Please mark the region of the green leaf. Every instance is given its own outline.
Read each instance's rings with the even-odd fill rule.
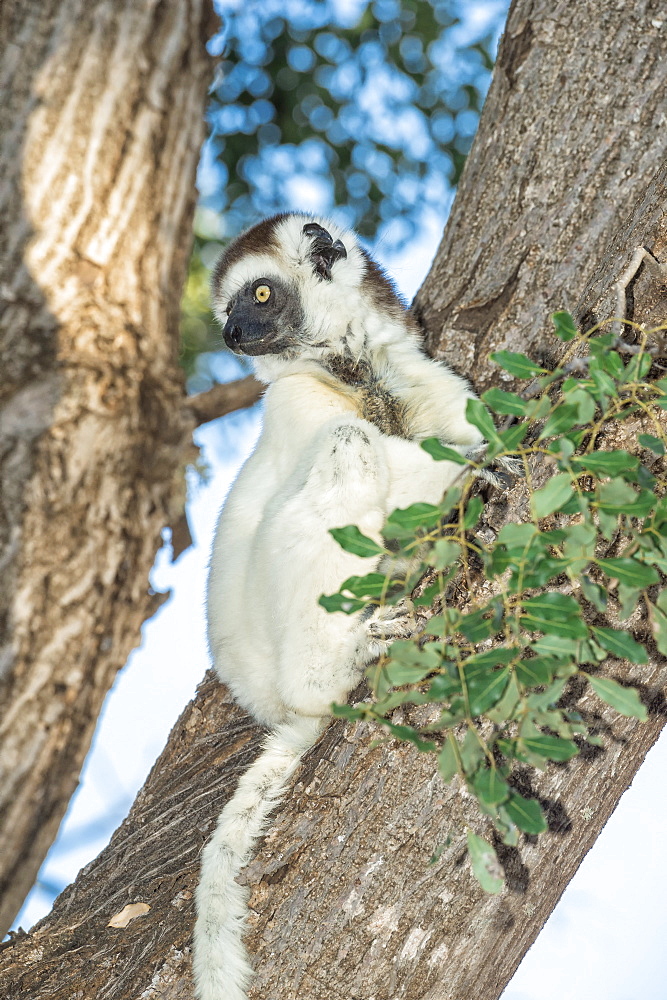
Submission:
[[[471,667],[464,667],[464,674],[466,681],[470,711],[473,716],[481,715],[500,700],[509,680],[509,667],[496,671],[491,671],[487,668]]]
[[[398,725],[384,719],[380,722],[398,740],[412,743],[421,752],[429,752],[436,749],[436,744],[431,741],[425,741],[417,731],[410,726]]]
[[[317,603],[329,613],[340,612],[351,614],[364,608],[368,602],[362,600],[349,598],[339,593],[331,595],[321,595]]]
[[[510,523],[503,526],[500,531],[497,538],[497,543],[505,545],[511,550],[518,550],[521,554],[539,534],[538,528],[533,523]]]
[[[573,741],[552,736],[539,736],[522,739],[526,749],[547,759],[561,762],[569,760],[579,752],[578,747]]]
[[[472,784],[474,791],[481,802],[488,806],[494,806],[506,801],[509,797],[510,793],[510,788],[506,781],[501,776],[496,768],[484,768],[476,773],[473,779]]]
[[[392,686],[401,686],[405,684],[412,684],[417,683],[433,671],[431,666],[423,666],[419,667],[390,660],[383,669],[388,682]]]
[[[580,642],[579,657],[578,655],[579,664],[603,662],[607,658],[607,654],[603,648],[596,642],[591,639]]]
[[[647,720],[648,716],[646,708],[640,700],[637,691],[633,688],[627,688],[608,678],[587,675],[592,688],[601,699],[625,716],[635,717],[643,721]]]
[[[463,455],[454,449],[443,445],[435,436],[422,441],[421,446],[435,461],[449,461],[461,465],[467,465],[467,460]]]
[[[430,701],[446,701],[450,699],[453,694],[461,694],[462,690],[460,678],[452,675],[441,673],[432,678],[428,691]]]
[[[567,677],[554,681],[544,692],[531,694],[526,700],[529,707],[537,711],[543,711],[549,709],[559,700],[562,695],[567,682]],[[525,736],[526,734],[522,724],[521,736]],[[534,736],[539,736],[539,733],[533,733]]]
[[[396,640],[391,644],[390,655],[392,660],[404,664],[428,667],[432,670],[439,669],[442,663],[442,644],[434,642],[428,643],[421,648],[417,643],[411,640]]]
[[[622,478],[614,477],[607,481],[599,484],[597,488],[597,506],[604,511],[615,514],[626,512],[630,513],[633,505],[637,498],[637,494],[631,485]]]
[[[548,592],[523,601],[524,609],[524,615],[521,619],[521,625],[529,631],[538,630],[555,635],[573,638],[587,638],[588,630],[581,616],[581,608],[573,597],[556,592]]]
[[[386,550],[373,540],[363,535],[357,526],[350,525],[345,527],[330,529],[329,533],[344,550],[360,556],[373,556],[385,554]]]
[[[614,476],[637,469],[639,462],[637,458],[622,450],[612,450],[608,451],[596,451],[586,455],[576,457],[571,460],[572,467],[579,471],[585,471],[608,476]]]
[[[333,704],[332,709],[333,716],[341,717],[353,720],[365,718],[366,712],[366,706],[357,706]]]
[[[471,643],[475,643],[491,637],[498,631],[498,627],[495,626],[492,618],[485,618],[488,613],[488,608],[484,608],[477,611],[462,616],[459,622],[459,630]]]
[[[515,759],[542,770],[546,770],[546,759],[529,753],[525,748],[520,740],[497,739],[497,746],[500,752],[506,757]],[[506,820],[510,822],[509,815]],[[503,805],[499,808],[502,812]]]
[[[438,637],[447,635],[452,629],[450,622],[442,615],[438,615],[429,619],[424,629],[425,634],[431,636],[438,636]]]
[[[566,529],[563,551],[568,563],[567,570],[572,580],[578,580],[583,571],[594,557],[597,538],[597,530],[591,522],[583,522],[572,524]]]
[[[530,427],[528,421],[516,424],[499,434],[499,440],[502,446],[502,450],[509,452],[515,451],[526,435]]]
[[[554,324],[556,336],[562,341],[566,342],[570,341],[576,337],[578,333],[576,325],[573,318],[569,312],[563,311],[559,311],[552,314],[552,320]]]
[[[460,750],[460,755],[461,761],[465,774],[469,776],[473,774],[477,769],[481,760],[484,758],[484,751],[476,731],[474,728],[468,728]]]
[[[597,405],[595,399],[584,388],[578,388],[573,391],[567,393],[567,402],[577,407],[579,424],[587,424],[592,421],[596,411]]]
[[[649,434],[638,434],[638,442],[644,447],[648,448],[656,454],[659,455],[664,455],[666,451],[665,443],[661,439]]]
[[[638,494],[630,484],[619,478],[615,478],[606,483],[601,483],[598,488],[598,496],[597,507],[600,512],[616,515],[621,514],[637,517],[646,516],[654,507],[656,499],[650,490],[643,490]]]
[[[482,889],[491,894],[497,894],[503,888],[504,880],[501,867],[493,847],[487,841],[468,830],[467,835],[467,844],[473,872]]]
[[[563,635],[547,634],[542,638],[534,642],[531,647],[538,655],[542,655],[558,657],[565,656],[576,656],[580,643],[576,640]]]
[[[552,405],[549,397],[546,393],[529,401],[526,412],[526,416],[534,420],[546,418],[550,411]]]
[[[497,704],[486,712],[487,717],[497,724],[502,725],[508,720],[512,718],[517,705],[521,698],[521,693],[518,686],[516,674],[513,673],[502,697]]]
[[[455,739],[452,733],[450,733],[444,743],[438,755],[438,766],[441,777],[445,783],[449,782],[454,775],[458,772],[458,758],[454,747]]]
[[[595,393],[602,408],[606,408],[606,397],[616,397],[618,394],[615,382],[607,373],[595,367],[595,363],[593,360],[589,367],[589,374],[595,386]]]
[[[566,661],[562,658],[542,656],[520,660],[516,666],[517,677],[521,684],[530,687],[551,684],[557,666]]]
[[[468,531],[475,526],[479,520],[484,507],[483,499],[478,496],[474,496],[469,501],[466,507],[463,518],[463,528]]]
[[[646,375],[650,369],[652,364],[652,359],[650,355],[640,353],[631,358],[624,373],[624,381],[629,382],[642,380]]]
[[[644,647],[625,631],[609,628],[592,626],[591,629],[599,644],[605,649],[617,656],[637,664],[645,664],[649,662],[648,655]]]
[[[598,584],[585,574],[582,574],[579,579],[583,595],[598,610],[602,612],[606,611],[607,597],[605,590]]]
[[[531,497],[531,506],[534,519],[545,517],[557,510],[570,500],[573,494],[572,479],[569,473],[561,473],[552,477],[544,487],[534,492]]]
[[[388,589],[389,582],[386,576],[380,573],[372,573],[364,576],[353,576],[344,581],[340,588],[340,592],[352,594],[356,598],[368,600],[374,597],[381,597],[384,592]]]
[[[539,366],[524,354],[511,352],[504,350],[490,354],[490,359],[516,377],[526,379],[538,375],[546,374],[547,370]]]
[[[620,558],[597,559],[597,564],[608,575],[629,586],[644,588],[660,581],[659,575],[655,569],[632,558]]]
[[[417,597],[413,598],[414,607],[426,607],[430,608],[436,598],[442,591],[440,579],[436,579],[436,581],[431,584]],[[449,573],[448,578],[454,574],[455,568]]]
[[[539,803],[534,799],[527,799],[512,790],[510,798],[504,805],[504,809],[514,824],[527,834],[538,834],[547,830],[547,823]]]
[[[502,414],[521,415],[525,413],[527,402],[515,393],[505,391],[498,388],[493,388],[483,393],[481,397],[485,404],[491,408],[494,412]]]
[[[493,649],[485,651],[481,653],[472,655],[466,659],[464,666],[471,668],[488,667],[492,668],[501,665],[508,665],[518,654],[518,650],[512,647],[498,646]]]
[[[555,436],[567,431],[579,423],[579,413],[577,405],[565,404],[560,404],[548,418],[539,435],[538,441],[546,438]]]
[[[621,357],[617,352],[606,349],[605,352],[598,355],[597,360],[606,373],[615,379],[625,380],[625,369]]]
[[[442,515],[439,507],[431,504],[418,502],[404,509],[394,510],[388,517],[382,532],[388,538],[404,538],[413,535],[417,529],[434,527],[440,520]]]
[[[466,406],[466,418],[473,426],[477,427],[488,441],[498,441],[498,433],[492,418],[485,406],[479,399],[473,398],[468,398]]]
[[[441,538],[435,542],[431,553],[425,560],[438,571],[443,571],[448,569],[455,564],[459,559],[461,550],[459,542],[448,538]]]
[[[588,506],[589,500],[593,495],[591,491],[583,491],[574,494],[570,501],[565,504],[560,508],[560,512],[565,514],[572,515],[584,512]]]
[[[651,606],[651,614],[653,627],[653,631],[657,647],[662,654],[667,655],[667,614],[659,607]]]
[[[642,589],[619,583],[617,590],[617,597],[620,603],[618,619],[625,622],[635,612]]]

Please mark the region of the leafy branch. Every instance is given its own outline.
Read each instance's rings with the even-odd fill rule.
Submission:
[[[648,663],[647,649],[629,631],[607,625],[611,598],[619,621],[626,622],[639,606],[660,653],[667,654],[667,480],[627,450],[599,450],[599,440],[615,424],[638,414],[654,433],[638,433],[635,447],[652,467],[667,450],[663,411],[667,409],[667,378],[649,380],[657,352],[647,342],[657,331],[638,330],[637,343],[631,345],[598,327],[582,335],[567,312],[553,315],[556,335],[569,346],[559,366],[549,371],[522,354],[500,351],[491,358],[514,377],[532,381],[524,394],[494,388],[467,404],[467,419],[485,435],[488,446],[483,462],[470,461],[434,438],[421,443],[435,461],[453,461],[477,473],[502,458],[514,458],[525,471],[529,516],[521,523],[507,523],[491,542],[473,532],[485,508],[481,496],[473,494],[475,477],[462,477],[438,505],[419,503],[391,513],[383,529],[384,545],[365,537],[354,525],[331,531],[344,550],[380,559],[375,572],[345,580],[337,593],[319,598],[326,611],[351,614],[365,607],[411,601],[425,620],[412,640],[395,641],[367,674],[374,698],[368,703],[334,706],[335,715],[380,722],[393,738],[413,743],[420,752],[434,754],[444,782],[459,774],[505,845],[517,845],[521,833],[536,835],[548,829],[539,801],[522,796],[511,783],[516,762],[542,769],[551,761],[566,762],[586,743],[600,746],[600,738],[581,714],[568,708],[564,696],[572,677],[587,682],[597,697],[623,715],[645,720],[648,714],[636,690],[598,673],[609,656],[640,664]],[[502,871],[491,844],[469,831],[468,847],[474,873],[487,892],[502,888]],[[393,712],[405,705],[432,706],[433,721],[419,727],[392,720]],[[462,586],[471,594],[486,594],[458,608],[451,597]],[[533,473],[549,465],[556,470],[544,485],[534,488]],[[498,430],[487,409],[509,419],[509,426]],[[470,589],[471,565],[488,583]]]

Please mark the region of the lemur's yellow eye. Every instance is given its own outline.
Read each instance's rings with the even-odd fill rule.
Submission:
[[[255,297],[258,302],[262,303],[267,302],[271,294],[271,289],[267,284],[263,284],[258,286],[255,290]]]

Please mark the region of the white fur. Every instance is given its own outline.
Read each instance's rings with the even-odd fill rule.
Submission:
[[[202,877],[198,891],[194,965],[198,1000],[243,1000],[251,971],[241,940],[247,894],[235,881],[306,748],[314,742],[333,701],[344,702],[382,646],[378,638],[378,622],[386,619],[388,639],[393,626],[384,609],[371,616],[328,614],[317,604],[319,595],[336,591],[345,578],[374,570],[378,559],[355,556],[339,548],[328,529],[355,523],[365,535],[380,541],[383,522],[393,509],[418,501],[436,502],[461,473],[460,465],[433,461],[417,443],[430,435],[462,450],[480,443],[480,433],[465,420],[465,405],[472,392],[447,366],[424,357],[408,324],[398,310],[379,311],[362,282],[366,265],[354,235],[325,220],[316,220],[345,245],[348,257],[333,264],[331,282],[315,275],[308,257],[309,239],[301,232],[308,217],[290,216],[277,225],[280,253],[247,254],[224,274],[215,304],[223,321],[226,305],[247,281],[275,276],[296,286],[306,319],[307,339],[297,359],[268,354],[254,359],[258,376],[268,382],[263,433],[230,492],[217,526],[208,589],[209,644],[217,671],[241,705],[260,722],[276,729],[223,812],[202,858]],[[404,405],[408,426],[408,438],[386,435],[358,413],[354,396],[325,374],[322,361],[344,345],[368,362],[387,390]]]

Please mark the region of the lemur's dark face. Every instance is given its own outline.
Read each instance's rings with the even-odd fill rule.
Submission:
[[[257,376],[271,382],[282,362],[300,361],[317,363],[332,355],[360,355],[365,346],[366,328],[360,317],[373,313],[373,328],[382,337],[380,315],[402,332],[405,324],[405,312],[390,283],[361,247],[353,233],[342,229],[333,221],[322,220],[326,226],[304,214],[295,213],[275,216],[263,221],[231,241],[219,259],[212,277],[213,302],[217,316],[223,324],[224,341],[233,352],[254,357]],[[279,360],[278,369],[271,358]]]
[[[296,289],[274,277],[249,281],[230,301],[227,308],[228,319],[224,327],[223,334],[226,345],[235,353],[253,356],[282,353],[298,343],[300,332],[303,326],[303,312]]]

